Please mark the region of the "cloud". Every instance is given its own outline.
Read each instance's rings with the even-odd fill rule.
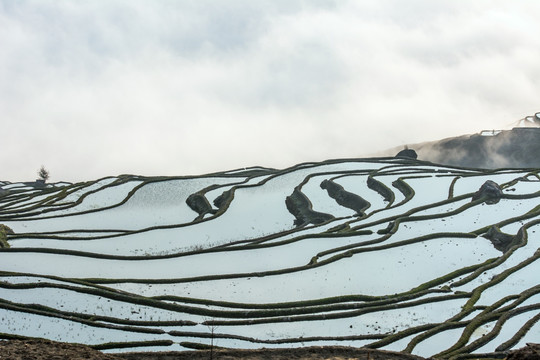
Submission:
[[[125,1],[83,3],[66,1],[0,1],[0,99],[0,119],[9,135],[2,142],[10,151],[1,154],[3,180],[27,180],[43,163],[51,170],[52,180],[84,180],[123,173],[150,175],[196,174],[254,165],[282,167],[305,161],[366,155],[390,147],[500,127],[538,111],[539,73],[538,36],[540,25],[534,15],[540,8],[535,1],[456,3],[452,1],[416,1],[405,4],[398,1],[227,1],[218,5],[213,1]]]

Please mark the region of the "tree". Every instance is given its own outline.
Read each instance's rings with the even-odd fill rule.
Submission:
[[[38,174],[39,178],[44,182],[45,182],[49,179],[50,175],[48,169],[47,171],[43,165],[42,165],[40,169],[37,174]]]
[[[218,327],[215,323],[215,318],[208,320],[205,318],[204,324],[207,326],[210,331],[211,342],[210,347],[210,360],[213,360],[214,346],[215,332]]]

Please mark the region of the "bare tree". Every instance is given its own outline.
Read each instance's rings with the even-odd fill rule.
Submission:
[[[44,182],[45,182],[49,179],[50,175],[48,170],[42,165],[40,169],[37,174],[38,174],[39,178]]]
[[[210,318],[212,319],[208,320],[205,318],[205,322],[204,322],[210,331],[211,338],[210,351],[210,360],[214,360],[214,354],[215,332],[218,327],[215,323],[215,318]]]

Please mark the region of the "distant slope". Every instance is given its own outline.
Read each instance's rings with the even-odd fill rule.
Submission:
[[[409,149],[414,149],[418,155],[418,159],[435,163],[456,166],[479,168],[535,168],[540,167],[540,128],[534,127],[523,127],[510,130],[497,132],[485,131],[480,134],[466,135],[430,142],[408,145]],[[395,148],[383,153],[385,155],[397,154],[401,148]]]

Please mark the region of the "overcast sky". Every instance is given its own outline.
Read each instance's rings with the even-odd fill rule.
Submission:
[[[525,116],[540,111],[540,1],[341,0],[337,1],[253,0],[186,0],[28,1],[0,0],[0,123],[1,127],[0,180],[17,181],[34,180],[41,164],[49,169],[52,181],[80,181],[127,173],[145,175],[191,175],[258,165],[281,169],[301,162],[366,155],[395,146],[505,127]]]

